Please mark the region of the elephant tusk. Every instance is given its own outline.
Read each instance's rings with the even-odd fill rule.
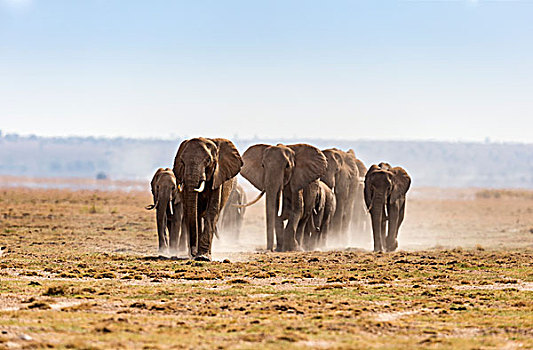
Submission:
[[[173,205],[171,201],[169,204],[170,213],[173,217],[174,214],[173,209]]]
[[[281,217],[283,210],[283,191],[280,191],[279,201],[278,216],[279,217]]]
[[[265,193],[265,191],[262,191],[253,201],[246,204],[232,204],[232,206],[239,208],[244,208],[252,205],[258,202]]]
[[[313,208],[313,213],[316,215],[318,215],[318,213],[316,209],[317,208]]]
[[[205,187],[205,181],[202,181],[199,188],[195,189],[194,190],[194,191],[199,192],[203,192],[203,191]]]
[[[183,184],[181,183],[177,185],[178,192],[182,192],[183,190]]]

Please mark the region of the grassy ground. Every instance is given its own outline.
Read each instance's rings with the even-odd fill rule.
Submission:
[[[399,240],[409,250],[425,233],[438,247],[376,255],[360,249],[326,252],[273,254],[260,252],[238,253],[225,251],[218,254],[219,261],[209,263],[164,259],[155,256],[157,242],[153,214],[141,209],[151,200],[148,193],[10,189],[0,191],[0,243],[9,249],[0,259],[0,348],[38,348],[43,347],[100,349],[117,348],[395,348],[533,348],[533,233],[533,196],[528,192],[520,196],[513,192],[473,192],[435,201],[430,195],[416,195],[408,203],[407,219]],[[243,235],[263,235],[261,207],[250,210]]]

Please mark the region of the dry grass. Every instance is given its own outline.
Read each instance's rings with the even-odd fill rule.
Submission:
[[[127,348],[385,348],[495,348],[533,347],[533,236],[528,230],[533,227],[533,198],[526,196],[436,200],[413,198],[408,205],[408,216],[399,241],[406,248],[417,248],[416,240],[425,238],[424,244],[431,246],[436,241],[442,248],[379,254],[358,250],[276,254],[258,252],[240,253],[219,253],[218,258],[231,261],[207,263],[155,258],[157,243],[153,213],[144,211],[143,206],[150,202],[149,193],[11,189],[0,191],[0,245],[9,247],[0,260],[0,348],[20,347],[33,348],[51,347],[92,349]],[[247,220],[243,239],[261,243],[258,235],[263,235],[261,207],[253,207]]]

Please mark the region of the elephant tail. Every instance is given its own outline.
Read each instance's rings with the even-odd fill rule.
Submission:
[[[240,208],[244,208],[252,205],[258,202],[262,197],[265,193],[265,190],[263,190],[254,200],[248,203],[239,205],[237,204],[233,204],[234,207]]]

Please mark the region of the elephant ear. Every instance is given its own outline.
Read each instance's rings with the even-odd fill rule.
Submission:
[[[355,154],[354,154],[353,150],[351,150],[347,152],[342,153],[345,166],[345,169],[347,169],[348,178],[351,179],[358,176],[358,170],[356,162]]]
[[[262,192],[264,189],[264,169],[262,166],[263,153],[266,148],[271,146],[264,144],[257,144],[250,147],[244,152],[242,157],[244,164],[241,170],[241,175],[245,178],[255,187]]]
[[[394,202],[404,196],[407,192],[410,187],[411,179],[407,173],[403,168],[399,167],[395,167],[390,170],[393,174],[392,183],[393,181],[393,186],[390,198],[390,202]]]
[[[364,187],[364,198],[367,209],[369,209],[371,205],[372,199],[372,190],[371,186],[372,178],[373,174],[377,171],[380,171],[380,169],[377,165],[373,164],[367,172],[365,176]]]
[[[183,184],[184,180],[184,166],[180,159],[183,152],[187,145],[190,140],[184,140],[180,145],[177,152],[176,156],[174,160],[173,168],[173,172],[176,178],[177,185]]]
[[[294,170],[290,181],[291,189],[298,191],[313,181],[318,179],[326,173],[327,165],[327,160],[323,153],[316,147],[306,144],[296,144],[287,146],[295,152]]]
[[[218,146],[218,158],[213,177],[213,189],[220,187],[224,182],[236,176],[239,172],[243,164],[241,156],[233,143],[226,139],[220,138],[210,139]]]
[[[359,159],[356,159],[356,164],[359,172],[359,176],[360,178],[365,176],[367,172],[367,169],[363,162]]]
[[[327,149],[323,152],[325,156],[327,152],[328,153],[332,156],[329,158],[333,160],[327,165],[330,167],[334,167],[335,171],[336,174],[342,166],[343,164],[343,158],[339,150],[335,148],[330,148],[332,149]],[[326,159],[328,159],[327,156]]]

